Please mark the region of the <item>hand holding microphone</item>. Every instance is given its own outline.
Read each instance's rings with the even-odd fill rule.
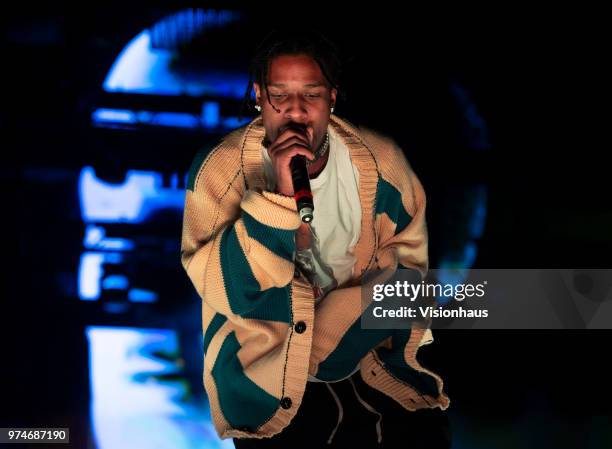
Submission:
[[[314,207],[307,168],[306,159],[314,159],[307,129],[303,124],[291,123],[282,128],[276,139],[268,148],[268,152],[272,161],[277,181],[277,191],[283,195],[295,197],[299,213],[303,222],[307,223],[312,221]]]

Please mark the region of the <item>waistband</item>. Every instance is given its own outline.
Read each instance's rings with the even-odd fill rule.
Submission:
[[[308,377],[308,381],[311,382],[315,382],[324,383],[322,382],[329,383],[333,383],[342,381],[348,379],[360,370],[360,363],[357,363],[356,367],[354,369],[351,373],[344,377],[333,381],[327,381],[321,380],[309,374]]]

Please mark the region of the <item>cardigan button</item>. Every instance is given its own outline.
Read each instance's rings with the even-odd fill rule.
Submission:
[[[289,409],[291,407],[292,403],[291,399],[288,397],[283,397],[280,402],[281,407],[285,409]]]
[[[306,324],[304,321],[300,321],[296,323],[294,327],[295,331],[300,334],[304,332],[306,329]]]

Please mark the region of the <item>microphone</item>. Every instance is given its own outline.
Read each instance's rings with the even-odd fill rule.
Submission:
[[[313,197],[311,190],[306,161],[306,157],[302,155],[296,155],[291,160],[290,164],[294,193],[294,198],[296,202],[300,217],[304,223],[308,223],[312,221],[314,208]]]
[[[311,189],[307,166],[307,160],[305,156],[301,155],[295,155],[290,162],[290,168],[292,179],[294,193],[294,197],[301,220],[305,223],[309,223],[313,220],[314,204]],[[305,133],[305,127],[297,123],[291,123],[286,127],[291,127],[301,132]]]

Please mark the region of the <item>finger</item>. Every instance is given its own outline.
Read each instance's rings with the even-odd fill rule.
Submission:
[[[309,144],[310,142],[307,134],[296,130],[291,128],[288,128],[279,134],[273,144],[277,143],[279,144],[289,139],[290,138],[295,137],[300,139]]]
[[[282,151],[282,152],[278,154],[277,159],[283,161],[283,163],[288,163],[294,156],[299,154],[305,156],[307,159],[312,160],[314,159],[314,154],[310,151],[299,145],[295,145],[287,148]]]
[[[299,145],[311,151],[310,143],[296,136],[292,136],[285,140],[281,141],[274,145],[270,149],[270,153],[273,154],[281,149],[286,148],[292,145]]]
[[[275,157],[278,152],[283,150],[292,146],[297,146],[305,148],[309,151],[311,150],[310,146],[308,145],[302,140],[295,138],[291,138],[269,149],[269,153],[271,157]]]

